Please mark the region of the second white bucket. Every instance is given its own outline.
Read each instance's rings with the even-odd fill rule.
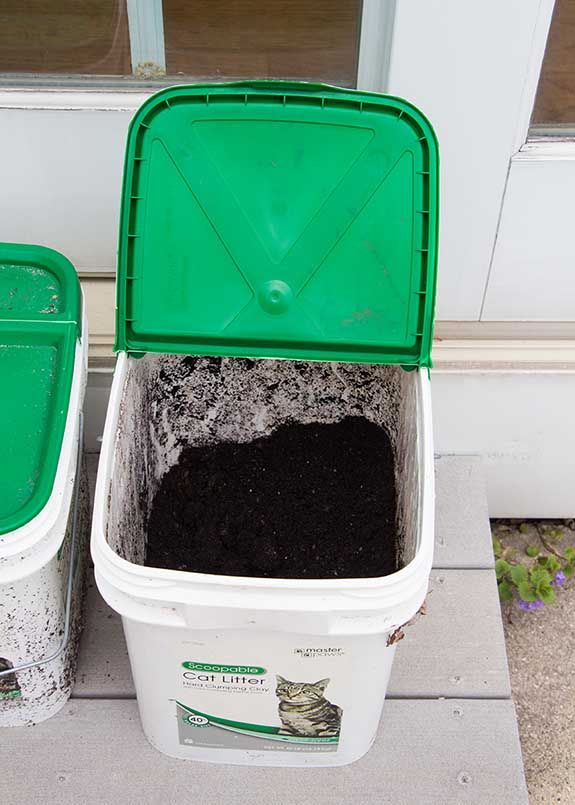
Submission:
[[[166,754],[186,759],[260,765],[329,766],[353,762],[368,750],[376,735],[395,650],[391,635],[414,616],[425,599],[432,560],[434,525],[433,453],[429,378],[426,371],[406,373],[396,366],[362,367],[347,365],[305,364],[287,361],[261,361],[247,368],[244,361],[198,359],[191,374],[183,357],[154,355],[134,360],[121,353],[116,369],[102,446],[94,509],[92,549],[98,587],[107,603],[121,614],[145,733],[152,744]],[[246,439],[257,432],[261,435],[288,417],[293,421],[336,421],[361,404],[363,415],[386,425],[394,441],[402,535],[402,570],[382,578],[324,580],[265,579],[219,576],[143,567],[148,510],[161,479],[186,444],[202,443],[207,436]],[[278,676],[292,682],[319,683],[326,698],[342,709],[340,735],[299,738],[281,736],[277,694]],[[322,403],[326,389],[341,405],[326,412]],[[276,406],[265,405],[265,393],[273,382]],[[219,419],[209,420],[217,399]],[[261,413],[254,425],[254,406]]]
[[[0,436],[3,463],[0,469],[0,727],[29,726],[50,718],[66,704],[73,687],[82,622],[89,513],[89,495],[82,448],[82,414],[86,382],[88,335],[81,290],[76,271],[65,257],[45,247],[0,243],[0,378],[2,385]]]
[[[177,758],[252,765],[331,766],[354,762],[370,748],[378,727],[395,650],[394,633],[417,613],[426,595],[433,550],[433,455],[429,373],[435,291],[438,167],[437,146],[431,126],[419,111],[401,99],[316,85],[273,82],[169,87],[146,101],[130,125],[125,163],[117,279],[116,345],[119,353],[103,440],[94,507],[92,550],[97,584],[105,600],[122,616],[144,731],[155,747]],[[225,441],[246,442],[268,435],[286,423],[333,423],[359,415],[387,430],[394,452],[399,570],[383,577],[298,579],[233,577],[145,567],[149,514],[161,480],[186,447]],[[283,724],[287,701],[292,712],[315,701],[330,714],[325,723]],[[285,551],[298,549],[296,532]],[[353,532],[348,537],[360,546],[362,534]]]

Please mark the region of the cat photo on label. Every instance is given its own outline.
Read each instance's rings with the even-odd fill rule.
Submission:
[[[279,699],[278,711],[282,726],[278,734],[305,737],[339,737],[343,709],[325,698],[324,693],[329,683],[329,678],[320,680],[314,683],[306,682],[292,682],[276,674],[277,685],[276,694]]]

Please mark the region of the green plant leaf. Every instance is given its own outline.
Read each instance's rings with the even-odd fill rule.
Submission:
[[[561,568],[561,564],[559,560],[556,556],[552,555],[548,557],[547,566],[548,570],[552,573],[557,572]]]
[[[543,584],[551,584],[552,577],[548,570],[543,567],[539,565],[535,565],[532,569],[531,567],[530,576],[531,581],[534,585]]]
[[[528,557],[534,558],[538,556],[539,554],[539,549],[537,546],[533,545],[529,545],[526,549],[526,553]]]
[[[537,592],[540,599],[546,604],[552,604],[555,602],[556,598],[555,592],[551,586],[547,585],[543,585],[538,588]]]
[[[517,586],[518,592],[521,599],[528,602],[536,601],[537,596],[533,587],[529,582],[523,582]]]
[[[525,522],[520,524],[519,529],[520,533],[524,534],[528,534],[530,530],[530,527],[528,523]]]
[[[513,582],[517,586],[523,582],[528,582],[528,573],[526,568],[522,565],[516,565],[511,567],[511,577]]]
[[[564,554],[566,558],[569,562],[571,562],[575,560],[575,548],[571,546],[570,546],[565,549]]]
[[[566,577],[569,579],[573,577],[575,573],[575,564],[571,562],[569,562],[564,566],[563,571],[564,572]]]
[[[505,602],[513,599],[513,591],[511,585],[506,581],[504,580],[499,583],[498,588],[500,601]]]
[[[496,576],[498,580],[502,579],[509,571],[511,567],[507,561],[503,559],[498,559],[495,563]]]
[[[538,597],[541,597],[541,592],[551,588],[549,583],[542,581],[540,581],[534,585],[535,589],[535,591]]]
[[[501,555],[503,550],[502,545],[498,538],[494,536],[493,536],[492,540],[494,555],[498,559]]]

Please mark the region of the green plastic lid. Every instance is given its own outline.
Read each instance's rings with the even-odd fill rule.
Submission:
[[[74,364],[75,348],[81,325],[80,287],[76,273],[70,262],[59,253],[43,247],[0,243],[0,374],[2,385],[0,400],[0,442],[2,446],[0,466],[0,534],[5,534],[24,525],[42,510],[51,493],[57,468],[65,426]]]
[[[418,110],[402,99],[324,86],[279,82],[253,82],[172,87],[153,96],[140,108],[130,127],[126,155],[120,228],[116,348],[138,354],[146,351],[236,356],[272,357],[401,364],[407,367],[430,366],[437,254],[438,158],[436,139],[429,123]]]

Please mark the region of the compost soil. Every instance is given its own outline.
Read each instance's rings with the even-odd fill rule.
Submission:
[[[228,442],[184,449],[177,464],[167,472],[154,499],[149,519],[146,566],[236,576],[287,578],[373,577],[386,575],[397,570],[396,531],[396,505],[393,452],[387,431],[361,417],[348,417],[335,424],[286,424],[267,437],[241,444]]]

